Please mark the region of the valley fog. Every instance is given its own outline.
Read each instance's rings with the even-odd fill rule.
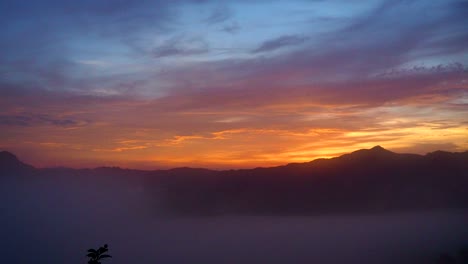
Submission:
[[[93,180],[77,177],[53,177],[19,180],[11,178],[2,182],[1,191],[0,231],[2,238],[0,247],[3,263],[86,263],[86,250],[108,243],[113,258],[104,263],[207,263],[422,263],[433,263],[440,253],[456,251],[459,247],[468,242],[468,210],[454,210],[376,214],[300,216],[171,216],[162,213],[154,196],[140,181],[120,178]]]

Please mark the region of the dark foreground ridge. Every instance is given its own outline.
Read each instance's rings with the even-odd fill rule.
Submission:
[[[418,210],[452,208],[468,208],[468,151],[456,153],[437,151],[425,155],[407,154],[398,154],[377,146],[371,149],[360,150],[331,159],[320,159],[305,163],[290,164],[277,167],[219,171],[204,169],[181,168],[168,170],[144,171],[115,168],[80,169],[36,169],[18,160],[12,153],[0,152],[0,177],[31,176],[49,178],[58,177],[62,180],[67,177],[89,178],[113,181],[127,181],[140,182],[154,201],[158,201],[158,208],[164,208],[168,213],[187,215],[251,214],[270,215],[298,215],[358,212],[383,212],[395,210]]]

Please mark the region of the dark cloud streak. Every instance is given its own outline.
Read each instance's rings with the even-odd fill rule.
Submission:
[[[42,114],[22,113],[23,114],[4,115],[0,115],[0,126],[21,126],[28,127],[46,125],[50,125],[60,127],[72,127],[81,126],[85,125],[89,123],[89,121],[78,120],[70,118],[62,117],[63,118],[58,117],[54,117],[46,114]]]
[[[185,56],[192,55],[201,54],[209,52],[209,47],[207,43],[202,39],[197,38],[195,39],[175,38],[167,41],[162,45],[153,49],[152,53],[154,57],[158,58],[174,56]]]
[[[274,39],[263,42],[260,46],[252,51],[253,53],[257,53],[266,52],[277,50],[281,48],[291,46],[295,46],[304,43],[308,38],[304,36],[296,35],[286,35]]]

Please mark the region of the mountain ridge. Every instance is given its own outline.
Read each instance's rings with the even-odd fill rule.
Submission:
[[[330,159],[319,159],[304,163],[294,163],[273,167],[231,170],[221,170],[197,169],[184,167],[165,170],[142,171],[117,168],[74,169],[35,169],[21,162],[14,155],[3,153],[0,156],[14,164],[0,169],[0,176],[7,175],[9,179],[15,179],[14,175],[27,176],[21,179],[32,179],[36,182],[44,180],[50,185],[63,184],[67,186],[78,183],[118,188],[131,186],[137,190],[143,188],[160,209],[168,213],[180,215],[213,215],[226,214],[255,215],[299,215],[355,212],[385,212],[395,210],[410,210],[448,208],[468,208],[468,151],[455,153],[438,151],[424,155],[395,153],[380,147],[361,150]]]
[[[17,158],[17,156],[10,152],[6,151],[0,151],[0,172],[12,171],[17,171],[23,173],[31,172],[31,171],[35,169],[34,167],[28,164],[24,163]]]
[[[353,158],[365,158],[369,156],[380,157],[384,155],[389,156],[394,155],[420,157],[429,157],[427,156],[435,157],[443,155],[445,156],[450,155],[464,155],[468,156],[468,150],[459,152],[451,152],[439,150],[429,152],[423,155],[411,153],[397,153],[386,149],[379,145],[377,145],[369,149],[360,149],[339,156],[328,158],[318,158],[310,161],[304,162],[284,163],[286,164],[269,167],[241,168],[243,169],[212,169],[200,167],[189,167],[185,166],[166,169],[158,169],[150,170],[126,168],[118,166],[100,166],[92,168],[71,168],[62,166],[58,167],[52,167],[38,168],[26,163],[22,162],[16,155],[9,151],[0,151],[0,167],[11,166],[24,166],[40,170],[44,169],[49,170],[61,169],[66,170],[118,170],[141,171],[147,172],[162,171],[173,171],[196,170],[221,171],[237,171],[274,168],[304,164],[309,164],[313,163],[338,159]]]

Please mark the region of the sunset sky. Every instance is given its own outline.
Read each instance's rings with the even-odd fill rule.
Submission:
[[[115,166],[148,169],[178,167],[243,168],[309,161],[321,157],[331,157],[355,150],[379,145],[397,152],[425,153],[436,150],[463,151],[468,149],[468,8],[466,0],[368,0],[239,0],[235,1],[187,0],[136,1],[126,0],[86,0],[76,1],[54,0],[0,0],[0,149],[13,152],[26,162],[39,167],[63,166],[76,167]]]

